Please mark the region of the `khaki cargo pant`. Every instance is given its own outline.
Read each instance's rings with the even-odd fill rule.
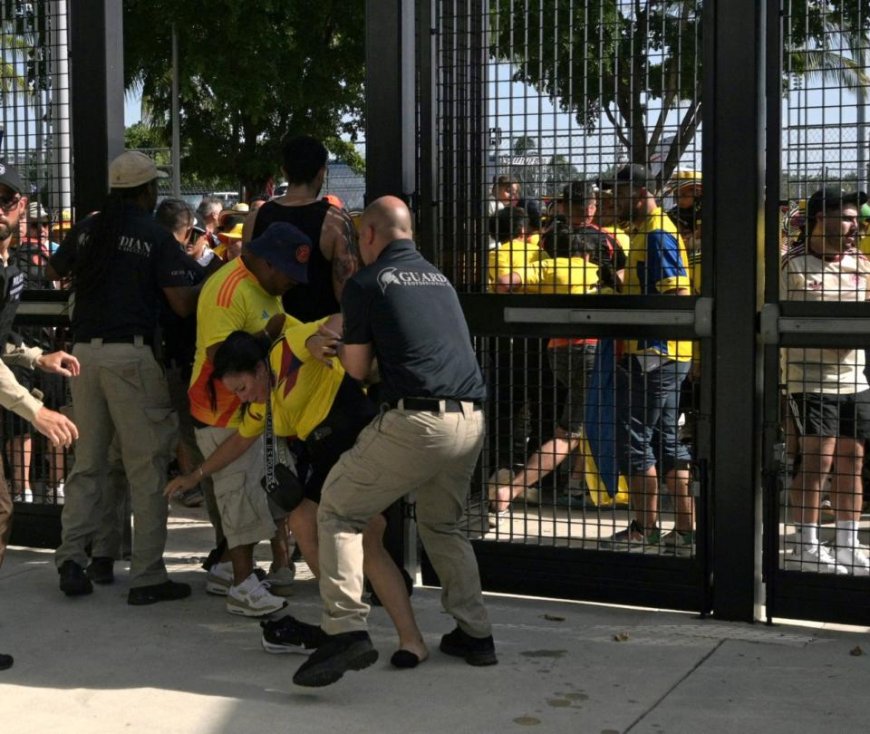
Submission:
[[[365,629],[369,607],[361,601],[363,590],[363,565],[362,530],[369,519],[409,492],[415,491],[417,525],[420,537],[442,585],[442,604],[466,633],[479,638],[491,635],[491,627],[483,601],[477,561],[470,543],[461,526],[471,478],[484,441],[484,413],[463,402],[463,412],[441,413],[393,409],[379,415],[361,432],[354,446],[343,454],[326,479],[318,512],[320,591],[325,606],[321,626],[328,635]]]
[[[124,468],[131,490],[131,502],[134,519],[133,550],[130,571],[130,587],[159,584],[167,578],[163,555],[166,540],[167,502],[163,495],[168,465],[177,440],[177,418],[172,408],[163,371],[146,344],[105,344],[95,340],[74,345],[73,353],[81,362],[81,374],[70,381],[75,417],[80,436],[74,447],[74,464],[65,486],[65,501],[62,516],[62,542],[56,553],[57,567],[70,559],[84,567],[89,562],[84,549],[99,528],[110,444],[117,433]]]
[[[2,566],[11,532],[13,508],[13,504],[10,490],[4,477],[0,474],[0,568]]]

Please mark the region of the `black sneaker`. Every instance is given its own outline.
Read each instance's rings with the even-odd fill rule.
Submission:
[[[302,653],[318,648],[327,638],[319,626],[309,624],[298,620],[289,615],[280,619],[261,621],[263,649],[267,652],[275,654],[290,653]]]
[[[13,666],[14,660],[12,656],[10,655],[0,653],[0,671],[8,669]]]
[[[112,584],[114,581],[114,575],[113,571],[114,559],[109,557],[94,557],[86,570],[86,574],[92,582],[103,585]]]
[[[452,632],[444,635],[441,640],[440,650],[449,655],[464,658],[467,663],[474,666],[483,666],[494,665],[498,662],[495,652],[493,637],[491,635],[485,638],[475,638],[462,631],[458,626]]]
[[[356,631],[334,635],[325,635],[325,640],[320,646],[296,672],[293,677],[293,683],[300,686],[319,687],[329,685],[339,680],[345,672],[364,669],[375,663],[378,658],[378,652],[374,648],[367,631]]]
[[[93,592],[93,587],[92,583],[81,566],[72,560],[65,560],[58,570],[60,577],[59,588],[68,596],[76,596],[89,594]]]
[[[159,584],[130,588],[128,595],[128,604],[133,605],[147,605],[163,601],[179,600],[188,597],[191,592],[191,587],[187,584],[167,580]]]

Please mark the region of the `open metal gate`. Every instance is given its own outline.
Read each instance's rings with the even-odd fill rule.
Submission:
[[[813,194],[828,187],[849,193],[868,189],[867,106],[870,87],[870,10],[865,3],[830,3],[811,15],[803,3],[785,2],[782,9],[782,23],[769,26],[768,47],[782,51],[769,59],[768,88],[779,86],[782,93],[768,95],[769,138],[766,219],[766,286],[760,326],[764,343],[765,503],[764,571],[767,617],[805,618],[866,625],[870,623],[869,568],[861,562],[868,546],[864,457],[867,426],[850,427],[850,408],[867,388],[864,354],[870,340],[870,311],[860,275],[869,245],[870,210],[861,211],[860,198],[851,211],[836,200],[830,210],[813,205]],[[831,406],[841,401],[839,430],[815,427],[814,403]],[[842,238],[851,236],[861,253],[854,273]],[[825,275],[812,269],[824,260]],[[857,528],[858,555],[851,550]]]
[[[422,187],[430,183],[433,196],[420,202],[421,230],[432,238],[423,245],[457,286],[492,393],[487,406],[490,436],[467,512],[467,531],[474,540],[485,589],[685,609],[706,613],[715,610],[713,541],[715,425],[714,299],[718,263],[713,259],[717,208],[699,194],[713,189],[723,149],[702,136],[726,121],[721,95],[703,74],[732,65],[716,41],[746,19],[750,33],[759,31],[757,12],[720,18],[711,3],[557,2],[446,2],[418,3],[420,9],[422,149],[435,152],[421,157]],[[681,492],[663,481],[662,457],[657,452],[658,498],[653,500],[662,536],[672,535],[680,512],[692,516],[693,540],[677,549],[654,538],[634,546],[615,543],[650,498],[626,475],[618,488],[606,486],[590,459],[584,435],[556,470],[539,479],[528,467],[551,453],[561,412],[583,387],[553,377],[554,345],[616,341],[617,348],[649,339],[691,341],[694,378],[683,384],[678,431],[691,452]],[[638,243],[614,228],[623,222],[602,216],[616,171],[631,163],[645,163],[657,179],[648,186],[690,243],[688,271],[697,274],[692,294],[674,298],[631,287],[605,295],[607,288],[523,288],[500,292],[495,282],[501,238],[491,228],[499,210],[520,207],[532,220],[522,240],[543,243],[555,227],[574,232],[589,223],[612,233],[626,251]],[[723,559],[723,588],[729,595],[717,611],[724,616],[750,619],[753,613],[754,514],[757,485],[746,472],[720,514],[743,514],[741,537],[749,552],[733,560],[744,569],[743,585],[729,586]],[[749,369],[729,374],[730,388],[741,381],[754,405],[754,348],[748,350]],[[742,341],[753,343],[754,276],[742,290],[751,294],[749,323],[744,323]],[[598,203],[599,213],[584,220],[584,194]],[[582,347],[569,358],[568,374],[581,370]],[[514,499],[508,506],[500,500],[512,478]],[[742,295],[735,290],[721,302],[726,309]],[[728,451],[745,452],[730,434]],[[741,193],[758,196],[758,188],[744,186]],[[750,467],[758,453],[749,449]]]

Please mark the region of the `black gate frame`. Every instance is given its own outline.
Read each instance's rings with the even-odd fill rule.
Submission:
[[[776,0],[707,0],[704,9],[704,163],[705,179],[703,267],[716,278],[705,280],[705,298],[713,298],[713,337],[703,337],[704,410],[713,420],[701,433],[709,463],[702,511],[708,520],[707,537],[688,574],[686,561],[484,542],[475,542],[488,587],[545,595],[691,609],[732,620],[757,620],[760,589],[761,427],[769,441],[771,412],[763,414],[757,337],[762,233],[765,95],[767,91],[768,156],[780,147],[771,99],[779,100],[778,45],[770,41],[781,14]],[[367,62],[368,117],[367,138],[368,197],[384,193],[402,194],[416,209],[419,245],[426,256],[441,264],[450,233],[439,231],[435,125],[436,105],[434,0],[368,0],[365,32],[370,40]],[[117,66],[122,56],[112,40],[121,38],[121,14],[112,0],[70,5],[74,79],[87,69],[84,58],[93,61],[90,87],[74,81],[74,97],[88,105],[74,107],[76,208],[87,211],[99,205],[89,187],[124,141],[118,118],[123,98]],[[453,101],[448,151],[455,166],[442,184],[467,190],[469,212],[453,212],[454,226],[472,226],[482,187],[467,177],[483,176],[483,115],[470,114],[482,100],[484,47],[448,50],[468,57],[462,95]],[[520,304],[499,298],[498,307],[470,294],[462,299],[473,330],[507,306],[533,307],[527,295]],[[695,306],[692,298],[676,305],[613,297],[607,308],[655,308],[691,312]],[[462,22],[483,23],[484,0],[450,0]],[[769,601],[788,598],[789,576],[768,568]],[[571,309],[602,308],[601,299],[590,305],[582,296],[563,303],[548,296],[542,307]],[[695,336],[691,327],[673,327],[667,334],[682,338]],[[505,325],[503,332],[534,335],[535,329]],[[641,324],[624,324],[621,333],[639,333]],[[768,231],[775,199],[771,194],[767,203]],[[775,191],[768,173],[768,192]],[[777,347],[764,348],[767,358]],[[741,38],[739,54],[733,41]]]
[[[474,542],[487,589],[695,610],[725,619],[751,621],[759,617],[760,588],[761,450],[761,388],[758,381],[757,317],[761,258],[762,176],[766,50],[765,17],[779,19],[779,8],[749,0],[707,0],[704,10],[704,133],[703,166],[705,173],[704,230],[703,269],[716,275],[714,283],[705,283],[705,297],[713,299],[713,337],[702,339],[704,393],[701,407],[713,420],[700,431],[708,461],[701,507],[707,529],[697,558],[687,565],[684,559],[650,558],[504,543]],[[445,168],[441,185],[469,193],[460,198],[467,211],[452,211],[451,227],[476,227],[472,212],[479,210],[483,161],[482,97],[485,47],[441,47],[443,53],[465,57],[464,75],[451,86],[457,97],[440,100],[447,136],[436,140],[435,55],[439,48],[434,13],[436,0],[393,0],[376,5],[390,6],[393,23],[367,29],[390,48],[394,42],[408,50],[407,14],[416,9],[417,114],[408,115],[407,100],[394,95],[392,110],[381,109],[380,131],[369,122],[367,168],[394,171],[392,180],[380,179],[388,191],[405,194],[416,206],[419,245],[425,255],[444,267],[443,242],[452,240],[451,233],[439,230],[438,210],[444,200],[437,188],[437,147],[454,166]],[[564,301],[549,296],[539,304],[525,294],[521,303],[502,295],[494,305],[489,296],[463,295],[462,300],[473,334],[498,333],[538,336],[555,331],[505,324],[502,309],[511,306],[573,309],[602,308],[602,301],[576,296]],[[404,130],[415,119],[419,121],[416,191],[408,192],[398,170],[395,146],[371,145],[389,119],[388,131]],[[694,299],[681,299],[679,304],[608,297],[607,308],[649,308],[693,311]],[[450,0],[459,24],[483,23],[484,0]],[[369,55],[368,80],[390,77],[395,54]],[[620,333],[608,328],[609,335],[638,333],[645,328],[640,323],[622,325]],[[668,336],[687,338],[697,336],[690,327],[668,329]],[[424,566],[424,579],[434,583],[434,575]],[[734,38],[742,39],[740,54],[735,53]]]

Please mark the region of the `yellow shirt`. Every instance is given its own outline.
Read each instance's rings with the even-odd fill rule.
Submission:
[[[338,359],[332,359],[332,369],[313,357],[305,346],[305,342],[326,319],[317,322],[307,323],[285,330],[284,337],[273,345],[269,359],[274,381],[271,397],[273,428],[276,436],[298,436],[303,441],[329,414],[345,372]],[[247,407],[238,430],[243,437],[259,436],[265,429],[265,404],[252,404]]]
[[[548,258],[529,264],[520,276],[526,293],[557,294],[565,294],[580,295],[588,292],[596,287],[598,283],[598,266],[580,257],[560,257],[558,258]]]
[[[601,231],[602,231],[613,236],[622,251],[627,257],[630,250],[631,242],[630,236],[623,230],[616,226],[610,226],[606,227],[600,227]]]
[[[870,234],[865,234],[860,237],[858,247],[861,253],[866,256],[870,256]]]
[[[211,346],[222,342],[234,331],[240,330],[255,334],[263,330],[271,317],[283,312],[280,296],[269,295],[260,285],[256,278],[245,266],[242,258],[237,258],[218,270],[205,282],[199,296],[197,310],[197,331],[196,352],[189,392],[191,416],[205,425],[220,427],[233,427],[239,424],[241,402],[218,381],[213,382],[217,407],[212,408],[208,384],[213,367],[206,355],[206,350]],[[285,328],[301,323],[288,315]]]
[[[495,249],[489,251],[487,257],[487,278],[489,290],[494,290],[496,281],[499,277],[513,273],[518,273],[523,281],[526,281],[526,269],[531,264],[537,262],[546,257],[546,253],[537,245],[524,240],[512,240],[500,245]]]
[[[629,295],[646,295],[661,294],[678,289],[691,290],[692,286],[685,247],[675,225],[661,208],[657,207],[633,232],[629,251],[623,292]],[[692,357],[692,342],[647,338],[626,341],[626,350],[628,354],[653,355],[688,362]]]

